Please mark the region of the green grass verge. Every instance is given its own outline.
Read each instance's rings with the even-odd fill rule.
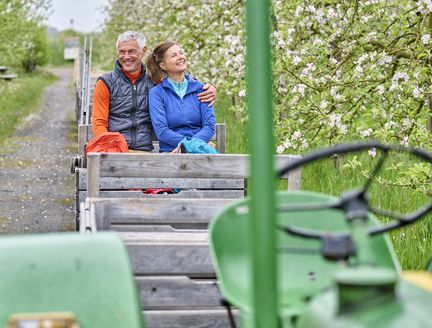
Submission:
[[[3,141],[6,137],[11,135],[15,130],[16,126],[20,120],[36,109],[37,109],[40,104],[43,89],[52,83],[57,79],[51,74],[43,72],[37,72],[39,73],[27,74],[20,74],[18,78],[8,82],[4,81],[0,81],[0,141]]]

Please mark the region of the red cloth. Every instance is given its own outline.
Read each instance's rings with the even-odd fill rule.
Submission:
[[[123,135],[118,132],[106,132],[93,139],[86,144],[86,155],[91,152],[128,152],[128,146],[126,141]]]
[[[173,189],[171,188],[158,188],[154,189],[146,189],[144,192],[144,194],[173,194],[175,193]]]

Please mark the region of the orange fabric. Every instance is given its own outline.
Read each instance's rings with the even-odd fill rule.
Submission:
[[[98,137],[103,133],[108,132],[108,122],[110,99],[110,94],[108,88],[102,80],[98,80],[96,84],[94,89],[93,102],[92,125],[92,132],[94,137]],[[131,74],[123,70],[124,73],[133,84],[135,84],[141,74],[141,70],[136,74]]]
[[[135,84],[138,79],[139,78],[141,74],[142,68],[141,68],[139,72],[136,74],[131,74],[127,72],[122,69],[123,72],[132,83],[133,84]]]
[[[102,80],[98,80],[95,86],[94,91],[93,102],[92,125],[92,132],[94,137],[98,137],[102,134],[108,132],[108,120],[109,110],[110,96],[108,88]]]
[[[86,155],[91,152],[128,152],[128,146],[126,141],[123,135],[118,132],[106,132],[93,139],[86,144]]]

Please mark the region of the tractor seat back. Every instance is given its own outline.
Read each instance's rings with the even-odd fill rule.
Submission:
[[[75,233],[59,233],[5,237],[0,239],[0,326],[5,327],[11,316],[26,318],[33,315],[50,318],[58,313],[71,314],[76,320],[80,327],[94,327],[113,328],[124,327],[133,328],[144,327],[137,292],[126,249],[119,237],[113,233],[104,233],[80,235]]]
[[[249,200],[244,199],[229,206],[212,221],[211,228],[211,249],[217,276],[220,281],[221,291],[225,299],[244,313],[252,312],[252,297],[250,287],[252,283],[251,268],[251,249],[249,243],[251,218],[247,207]],[[292,316],[301,312],[306,300],[325,288],[331,285],[333,273],[341,264],[325,261],[320,252],[321,242],[314,239],[306,239],[286,234],[278,229],[276,233],[276,258],[278,277],[277,290],[278,294],[280,314],[287,313]],[[277,213],[276,221],[281,224],[323,231],[349,231],[348,227],[340,211],[333,210],[315,210]],[[333,202],[335,198],[327,195],[302,191],[290,191],[277,193],[276,204],[292,205],[326,203]],[[381,265],[399,270],[398,263],[390,242],[387,236],[381,235],[373,238],[373,248]],[[375,218],[371,216],[370,225],[378,225]]]

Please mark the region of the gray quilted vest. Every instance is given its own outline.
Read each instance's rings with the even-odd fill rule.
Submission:
[[[120,132],[126,139],[129,149],[150,151],[153,149],[152,140],[153,131],[149,113],[148,102],[149,89],[154,85],[145,73],[145,68],[142,64],[142,73],[134,86],[122,71],[120,63],[116,61],[115,67],[114,71],[104,74],[99,78],[104,82],[108,89],[110,94],[110,103],[108,123],[108,131],[113,132]]]

